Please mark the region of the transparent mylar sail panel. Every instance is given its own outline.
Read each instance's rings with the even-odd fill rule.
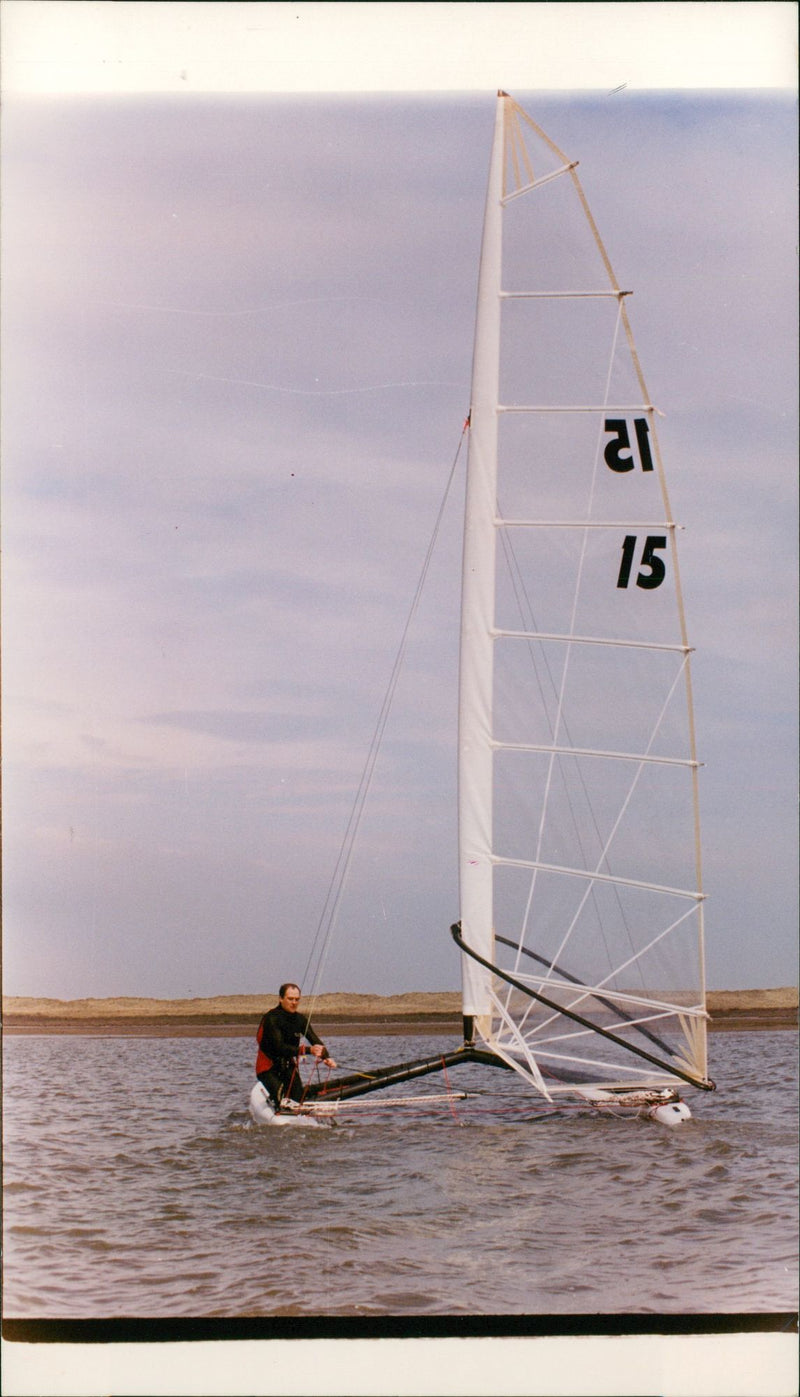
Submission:
[[[690,893],[697,891],[693,844],[684,837],[685,826],[693,819],[691,777],[685,768],[598,757],[587,758],[542,752],[500,751],[495,762],[494,849],[499,857],[533,861],[674,888]]]
[[[617,298],[557,297],[552,299],[533,297],[504,300],[502,310],[502,349],[500,365],[499,397],[502,405],[591,407],[607,403],[632,407],[642,406],[642,396],[619,317]],[[552,345],[563,346],[564,353],[553,354]]]
[[[596,883],[588,888],[563,875],[538,872],[532,887],[532,874],[525,869],[498,868],[496,964],[540,998],[528,998],[497,978],[496,993],[500,1005],[512,1009],[517,1028],[540,1063],[545,1045],[583,1038],[581,1054],[589,1063],[613,1064],[638,1077],[650,1071],[634,1053],[596,1037],[567,1016],[556,1015],[541,999],[561,1007],[669,1064],[687,1050],[687,1012],[698,1006],[697,908],[676,897]],[[523,945],[534,954],[521,954],[500,939]],[[602,1074],[588,1069],[584,1080],[598,1080]],[[502,1016],[498,1014],[495,1027],[502,1037]]]
[[[665,507],[655,465],[654,428],[648,415],[635,406],[624,414],[617,413],[619,404],[593,412],[500,413],[498,424],[498,467],[497,500],[501,516],[508,519],[598,522],[624,520],[663,522]],[[605,461],[606,450],[615,468]],[[532,399],[536,388],[532,383],[529,393]]]
[[[549,528],[507,530],[498,540],[497,606],[496,625],[501,629],[645,643],[651,646],[681,646],[682,639],[674,585],[674,565],[668,528],[656,533],[622,521],[618,526],[588,530]],[[640,576],[649,586],[640,586],[637,580]]]
[[[573,747],[627,752],[679,759],[690,759],[685,687],[683,681],[684,656],[673,651],[537,640],[532,641],[502,637],[495,642],[494,740],[506,743],[566,743]]]
[[[549,998],[589,1020],[590,1028],[512,992],[503,1002],[506,1012],[494,1018],[495,1044],[519,1062],[525,1053],[532,1053],[546,1088],[556,1092],[569,1086],[630,1088],[675,1086],[669,1069],[671,1063],[692,1071],[692,1047],[683,1029],[687,1019],[678,1012],[657,1012],[644,1005],[629,1005],[622,1019],[609,998],[607,1009],[598,995],[574,1000],[566,989],[551,988]],[[605,1029],[619,1042],[598,1035],[597,1029]],[[652,1060],[643,1060],[637,1049],[642,1047]]]
[[[609,278],[596,243],[583,213],[570,175],[565,173],[508,202],[504,211],[503,244],[503,290],[515,291],[544,290],[550,291],[599,290],[609,286]],[[548,155],[543,155],[538,167],[543,174],[559,166],[561,162]]]
[[[699,967],[696,939],[697,903],[678,894],[576,877],[566,873],[502,865],[496,867],[496,932],[542,958],[545,968],[551,964],[574,976],[584,985],[606,984],[627,993],[672,994],[677,991],[696,1003]],[[497,946],[498,965],[508,969],[510,953]],[[527,958],[520,963],[530,972],[532,965]]]

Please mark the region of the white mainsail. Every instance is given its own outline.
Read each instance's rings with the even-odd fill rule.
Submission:
[[[542,1091],[663,1087],[682,1079],[708,1088],[698,792],[690,665],[672,517],[651,403],[633,340],[625,302],[572,163],[507,94],[499,93],[482,244],[473,371],[464,554],[459,717],[459,839],[463,1008],[484,1043]]]

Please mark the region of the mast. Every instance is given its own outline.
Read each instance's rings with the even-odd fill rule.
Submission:
[[[461,922],[464,939],[485,959],[493,961],[492,762],[491,731],[496,537],[494,522],[496,500],[501,297],[502,193],[506,93],[498,95],[481,249],[472,376],[463,558],[459,699],[459,866]],[[470,1038],[473,1018],[484,1019],[488,1033],[491,973],[470,957],[462,956],[462,998],[466,1037]]]

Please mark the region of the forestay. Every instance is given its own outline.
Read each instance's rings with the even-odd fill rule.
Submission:
[[[463,585],[459,750],[460,883],[464,1010],[484,1042],[547,1096],[566,1089],[676,1086],[680,1079],[708,1088],[697,774],[690,669],[673,520],[656,430],[657,410],[646,387],[630,327],[626,290],[618,282],[588,207],[575,166],[510,97],[499,93],[481,260],[472,392]]]

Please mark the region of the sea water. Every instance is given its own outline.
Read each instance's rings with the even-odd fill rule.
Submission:
[[[42,1319],[132,1317],[589,1315],[789,1312],[797,1308],[797,1237],[796,1032],[719,1033],[710,1039],[717,1094],[688,1093],[695,1118],[673,1129],[646,1121],[535,1113],[527,1089],[511,1075],[471,1064],[451,1074],[450,1085],[470,1093],[464,1101],[379,1109],[380,1093],[330,1127],[256,1127],[246,1113],[254,1056],[250,1039],[5,1036],[5,1316]],[[453,1044],[429,1037],[331,1038],[329,1047],[346,1071],[430,1055]],[[442,1089],[442,1078],[428,1077],[405,1088],[417,1095]]]

